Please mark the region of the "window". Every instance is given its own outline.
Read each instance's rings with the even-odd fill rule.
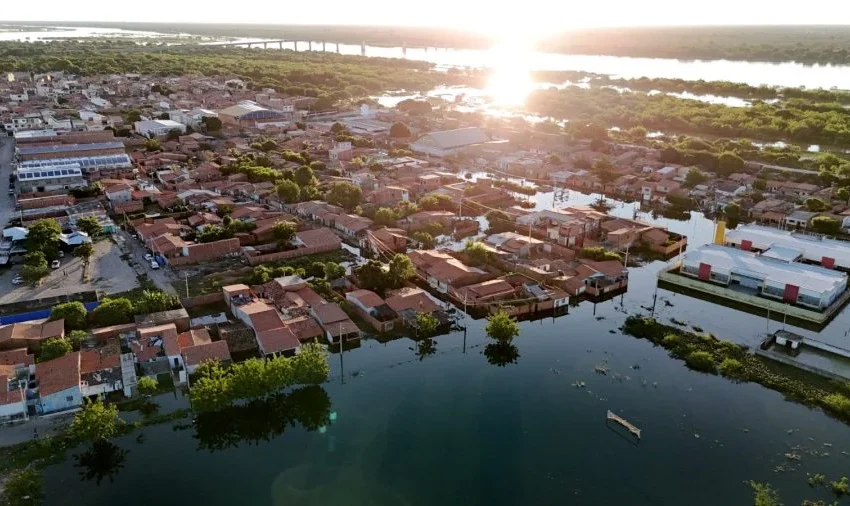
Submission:
[[[72,396],[66,396],[66,401],[68,402],[72,402],[74,401],[74,397]]]

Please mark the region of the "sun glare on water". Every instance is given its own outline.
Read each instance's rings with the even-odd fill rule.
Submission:
[[[531,68],[529,63],[532,46],[528,40],[518,39],[503,40],[504,41],[491,50],[492,58],[490,65],[492,73],[485,91],[492,99],[494,105],[505,106],[519,106],[524,104],[525,100],[535,86],[531,77]]]

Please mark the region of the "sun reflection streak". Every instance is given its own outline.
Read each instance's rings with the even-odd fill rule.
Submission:
[[[534,83],[531,76],[531,68],[529,64],[531,52],[531,44],[526,40],[513,39],[504,41],[491,50],[492,58],[490,65],[492,72],[485,91],[492,99],[494,105],[509,106],[523,105],[528,95],[534,88]]]

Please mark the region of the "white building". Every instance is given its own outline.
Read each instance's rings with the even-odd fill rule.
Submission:
[[[785,261],[754,253],[717,245],[707,245],[685,253],[680,273],[751,295],[758,295],[814,309],[823,310],[833,303],[847,288],[847,275],[839,272],[811,265]]]
[[[172,120],[151,120],[149,121],[139,121],[134,123],[134,128],[137,133],[149,137],[162,136],[166,135],[172,130],[178,130],[183,135],[186,131],[186,125],[177,122]]]
[[[184,125],[195,127],[199,126],[203,121],[203,117],[219,117],[214,111],[198,108],[191,110],[180,110],[168,112],[170,120],[177,122]]]
[[[798,252],[798,257],[794,260],[816,263],[828,268],[838,268],[850,271],[850,243],[843,241],[821,238],[755,225],[745,225],[726,232],[725,244],[747,251],[751,250],[764,251],[779,247],[789,250],[794,250]]]
[[[409,146],[412,151],[439,157],[450,156],[458,153],[468,147],[489,142],[490,140],[482,129],[475,127],[468,127],[452,130],[432,132],[423,135]]]

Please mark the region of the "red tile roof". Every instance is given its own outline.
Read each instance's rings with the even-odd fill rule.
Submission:
[[[22,392],[18,389],[10,391],[8,389],[8,377],[4,375],[0,377],[0,405],[8,405],[14,403],[21,403],[23,399]],[[21,407],[23,410],[23,405]]]
[[[257,339],[264,353],[268,354],[292,350],[296,349],[300,346],[300,342],[293,332],[288,328],[284,327],[265,331],[257,332]]]
[[[81,357],[79,352],[73,352],[58,358],[44,362],[39,363],[36,367],[36,376],[39,381],[39,392],[41,396],[48,395],[80,385],[81,365]]]
[[[105,354],[98,350],[87,350],[80,352],[80,368],[81,374],[87,374],[120,367],[120,356],[117,354]]]
[[[418,312],[429,313],[439,310],[440,308],[428,295],[425,291],[419,288],[403,288],[387,293],[386,304],[395,311],[400,312],[407,309],[413,309]]]
[[[34,356],[28,353],[26,348],[20,348],[22,349],[9,350],[0,352],[0,365],[24,365],[28,366],[34,364]]]
[[[223,341],[211,342],[190,346],[183,349],[182,352],[186,366],[197,365],[207,360],[228,361],[232,359],[228,348],[227,341]]]
[[[373,291],[363,289],[359,289],[346,294],[346,298],[352,298],[358,301],[364,308],[372,308],[377,307],[385,303],[385,301]]]
[[[311,316],[300,316],[302,317],[295,318],[285,321],[286,325],[301,342],[311,342],[317,338],[321,338],[323,331],[318,323]]]

